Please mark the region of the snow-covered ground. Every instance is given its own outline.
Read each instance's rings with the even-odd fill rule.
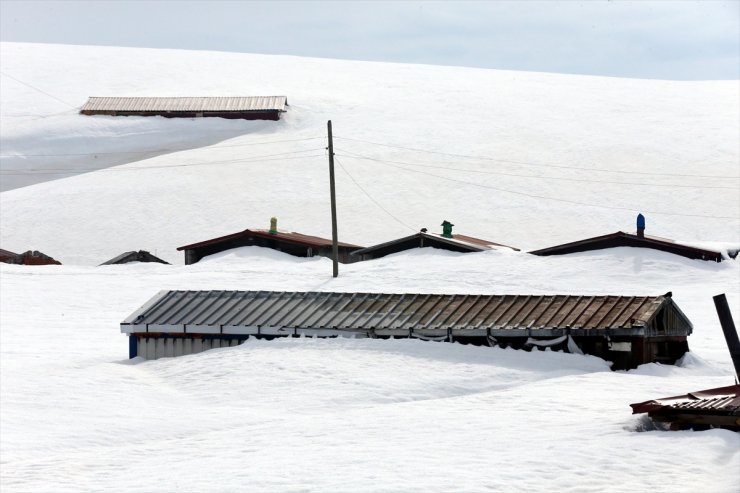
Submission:
[[[335,138],[340,239],[367,247],[426,227],[435,230],[444,218],[454,223],[458,232],[530,250],[620,230],[633,231],[637,212],[647,215],[647,233],[679,240],[740,243],[740,94],[737,81],[681,82],[626,79],[227,53],[3,43],[1,48],[2,72],[79,108],[89,96],[286,95],[290,106],[280,123],[89,116],[3,75],[0,80],[2,115],[2,182],[27,174],[118,163],[122,156],[102,151],[159,151],[160,155],[102,171],[0,193],[0,247],[13,251],[40,250],[65,263],[96,265],[128,250],[150,249],[166,260],[183,262],[175,247],[249,228],[267,227],[271,216],[278,216],[281,229],[330,237],[326,121],[332,119]],[[212,147],[165,153],[167,149],[199,146],[208,140]],[[53,115],[35,120],[16,117],[27,113]],[[67,156],[36,156],[78,153],[79,167]]]
[[[737,323],[740,319],[740,262],[697,262],[658,252],[627,248],[560,257],[538,257],[506,250],[464,255],[426,249],[340,267],[340,277],[332,280],[327,258],[299,259],[255,247],[217,255],[191,266],[150,264],[92,267],[124,251],[142,248],[181,265],[176,246],[251,227],[267,227],[270,216],[279,216],[281,228],[328,236],[330,231],[324,131],[327,118],[335,125],[341,240],[373,244],[451,219],[456,231],[524,248],[542,247],[586,236],[633,228],[636,212],[646,213],[649,233],[693,242],[740,243],[738,83],[648,81],[221,53],[16,44],[1,44],[2,73],[1,85],[3,191],[0,195],[0,247],[15,251],[38,249],[65,262],[63,266],[25,267],[0,264],[0,489],[10,491],[644,491],[736,492],[740,487],[740,434],[719,430],[703,432],[655,432],[643,418],[630,415],[629,403],[733,383],[732,367],[710,296],[726,292]],[[614,372],[599,358],[548,352],[535,353],[419,341],[285,339],[154,361],[127,361],[127,341],[117,324],[160,289],[240,289],[524,294],[551,293],[657,295],[668,291],[694,324],[690,353],[679,366],[645,365],[630,372]],[[281,122],[82,117],[72,109],[91,95],[285,94],[291,106]],[[8,190],[6,175],[37,169],[70,171],[74,168],[100,171]],[[123,160],[141,159],[148,150],[158,156],[118,166]]]
[[[636,431],[650,426],[646,420],[631,415],[630,403],[733,383],[731,364],[710,296],[728,291],[731,306],[738,307],[738,262],[708,263],[633,248],[557,259],[494,251],[477,254],[458,254],[427,249],[343,267],[334,280],[329,259],[298,259],[252,246],[189,266],[150,264],[96,267],[40,267],[2,266],[1,361],[2,483],[8,491],[197,491],[681,491],[733,492],[740,486],[740,435],[729,431],[690,432]],[[595,357],[549,352],[536,353],[411,340],[312,340],[249,341],[245,345],[178,358],[128,362],[126,337],[118,332],[118,323],[160,289],[241,289],[496,293],[661,294],[669,290],[696,327],[690,341],[692,351],[680,368],[653,364],[628,372],[610,372],[607,363]]]

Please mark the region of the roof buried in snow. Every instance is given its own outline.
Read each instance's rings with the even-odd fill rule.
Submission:
[[[633,414],[647,413],[653,421],[668,423],[672,429],[722,427],[740,432],[740,385],[729,386],[699,391],[686,394],[647,401],[630,405],[633,410]]]
[[[134,262],[152,262],[156,263],[169,264],[169,263],[153,255],[147,251],[142,250],[136,251],[125,252],[99,265],[107,265],[122,264]]]
[[[380,258],[395,253],[416,248],[430,247],[459,252],[478,252],[495,249],[503,249],[515,251],[519,251],[519,249],[490,241],[465,235],[453,234],[448,237],[439,234],[422,231],[412,235],[354,251],[352,255],[357,256],[365,260]]]
[[[723,261],[723,255],[720,251],[706,249],[690,245],[679,243],[673,240],[647,235],[641,236],[620,231],[610,234],[576,241],[529,252],[541,256],[560,255],[619,247],[630,247],[649,248],[674,254],[689,258],[719,262]]]
[[[279,119],[279,113],[285,112],[288,105],[286,96],[243,96],[241,97],[90,97],[81,110],[80,114],[91,115],[152,116],[186,117],[207,116],[215,116],[230,118]]]
[[[688,336],[692,331],[692,324],[668,295],[658,296],[489,295],[407,294],[308,292],[235,291],[161,291],[121,324],[121,331],[130,334],[182,334],[291,335],[316,331],[318,335],[337,335],[341,332],[353,332],[367,336],[412,336],[501,337],[616,336]]]

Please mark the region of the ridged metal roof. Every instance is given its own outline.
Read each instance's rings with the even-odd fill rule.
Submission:
[[[552,335],[558,330],[584,335],[607,329],[613,334],[645,334],[648,325],[662,307],[668,306],[676,316],[664,318],[677,327],[667,327],[667,332],[688,335],[693,327],[669,296],[639,296],[501,295],[462,295],[304,292],[238,291],[161,291],[120,325],[123,332],[170,332],[251,334],[265,328],[277,333],[291,329],[326,329],[372,333],[376,335],[398,335],[418,333],[430,336],[444,334],[451,330],[459,335],[484,335],[504,332],[509,335]]]
[[[318,247],[331,247],[333,240],[294,232],[282,231],[272,234],[267,229],[247,229],[243,231],[183,246],[177,248],[177,251],[195,249],[202,247],[209,246],[225,242],[239,238],[259,237],[263,238],[281,240],[302,245]],[[344,248],[360,249],[360,246],[342,242],[338,242],[338,246]]]
[[[162,111],[171,112],[232,112],[273,110],[278,111],[284,111],[287,104],[287,96],[258,96],[256,97],[90,97],[87,103],[82,107],[81,112],[99,111],[142,112]]]
[[[651,248],[691,258],[718,261],[722,260],[722,252],[684,244],[669,239],[648,235],[640,237],[635,234],[620,231],[609,234],[585,239],[528,252],[539,256],[558,255],[625,246],[634,247]]]
[[[412,246],[416,248],[421,240],[425,240],[426,246],[432,246],[444,248],[447,244],[453,246],[457,249],[472,252],[479,252],[502,247],[517,251],[519,250],[516,248],[482,239],[458,234],[454,234],[451,238],[445,237],[440,234],[424,232],[420,232],[411,235],[379,244],[361,249],[353,252],[353,255],[371,255],[379,253],[383,256],[389,253],[395,253],[395,250],[402,250]]]
[[[631,405],[634,414],[649,412],[653,413],[657,412],[667,414],[684,411],[693,412],[711,412],[715,411],[733,413],[740,416],[740,384],[724,387],[704,390],[683,395],[657,399]]]

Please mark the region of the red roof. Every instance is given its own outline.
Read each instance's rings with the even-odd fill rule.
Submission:
[[[687,394],[658,399],[632,404],[633,414],[648,413],[652,413],[658,411],[683,411],[704,412],[708,411],[717,412],[731,412],[736,413],[740,412],[740,385],[733,385],[729,386],[693,392]]]
[[[485,247],[502,247],[509,248],[516,251],[520,249],[506,245],[482,239],[464,235],[458,234],[453,234],[453,239],[464,242],[479,245]],[[442,236],[441,234],[437,236]]]
[[[528,252],[535,255],[553,255],[573,253],[619,246],[632,246],[657,249],[691,258],[720,261],[722,260],[722,253],[718,251],[680,243],[669,239],[648,235],[641,237],[635,234],[618,231],[617,232],[558,245]]]
[[[176,248],[178,251],[188,249],[192,249],[215,244],[242,237],[258,237],[283,240],[284,241],[311,247],[332,247],[332,240],[315,236],[305,235],[300,233],[280,231],[274,234],[270,233],[269,230],[259,229],[245,229],[244,231],[187,245]],[[339,247],[360,249],[361,246],[341,242],[337,242]]]

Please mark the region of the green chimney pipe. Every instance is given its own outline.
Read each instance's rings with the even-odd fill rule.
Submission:
[[[277,218],[273,216],[270,220],[270,226],[269,233],[272,234],[276,234],[278,233],[277,226]]]
[[[453,238],[452,231],[453,224],[446,220],[445,219],[441,225],[443,228],[442,236],[448,238]]]

